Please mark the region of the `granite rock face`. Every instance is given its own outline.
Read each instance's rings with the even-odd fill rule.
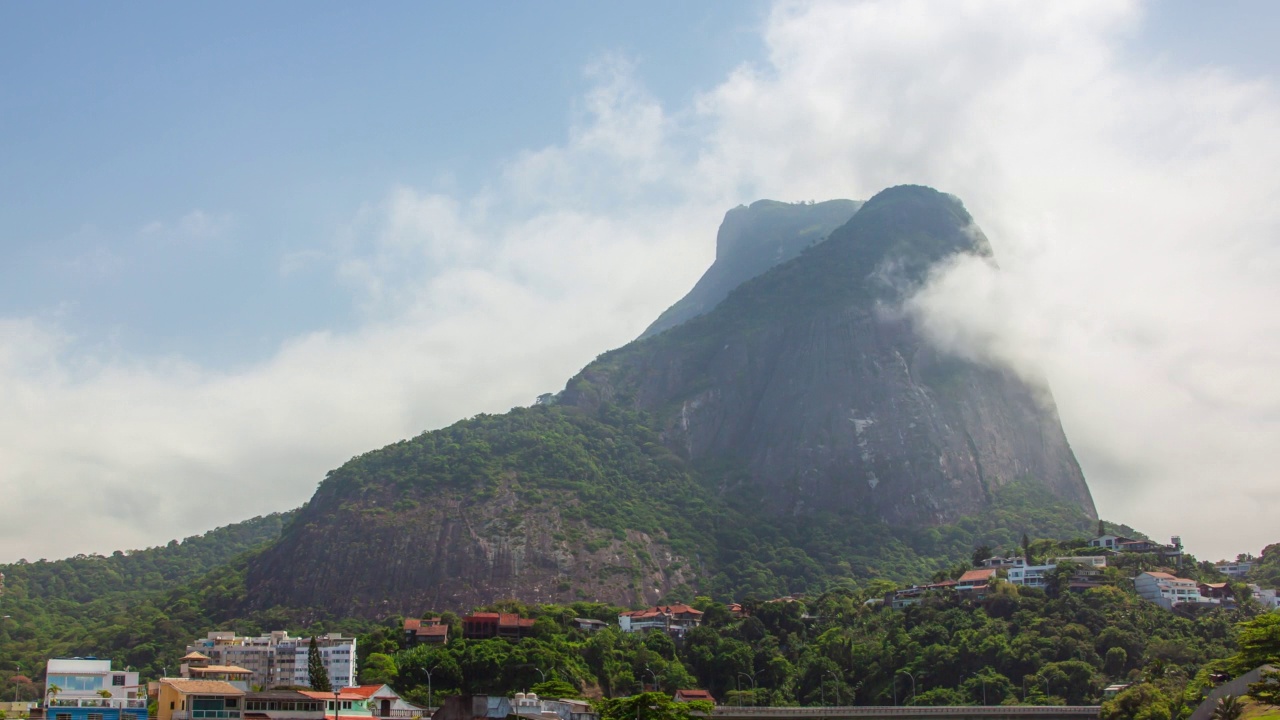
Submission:
[[[738,288],[710,312],[600,358],[568,384],[562,401],[589,409],[603,402],[623,402],[659,415],[666,442],[696,464],[712,462],[744,468],[757,490],[764,513],[801,514],[819,508],[901,524],[933,525],[952,521],[985,508],[993,491],[1012,481],[1034,481],[1096,518],[1092,499],[1046,388],[1030,386],[1009,370],[977,364],[939,353],[914,328],[900,306],[927,279],[930,268],[958,252],[990,257],[990,247],[958,200],[927,188],[904,186],[880,192],[825,241]]]
[[[1019,513],[1097,518],[1090,493],[1058,419],[1050,392],[1003,368],[981,365],[939,352],[918,332],[902,305],[928,280],[930,271],[959,252],[991,258],[990,245],[957,199],[925,187],[903,186],[885,190],[862,205],[848,201],[798,205],[764,202],[730,211],[720,232],[716,263],[694,290],[636,341],[597,358],[548,401],[501,415],[479,416],[355,458],[329,475],[275,544],[249,561],[246,582],[249,609],[312,608],[319,613],[373,617],[471,608],[505,598],[542,602],[590,599],[632,605],[707,586],[714,576],[740,591],[750,584],[733,578],[736,548],[772,526],[771,548],[791,548],[827,573],[850,572],[838,553],[875,557],[864,545],[984,513],[1004,486],[1032,484],[1043,497]],[[805,524],[876,529],[820,548],[801,537]]]

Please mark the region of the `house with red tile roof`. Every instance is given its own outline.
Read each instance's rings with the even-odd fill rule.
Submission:
[[[706,701],[715,704],[716,700],[707,690],[699,689],[680,689],[675,692],[674,699],[677,702]]]
[[[967,571],[956,581],[956,592],[973,597],[980,597],[987,593],[997,572],[995,568],[980,568]]]
[[[661,630],[674,634],[682,634],[688,630],[700,625],[704,613],[684,604],[673,604],[675,605],[656,606],[641,610],[625,612],[619,615],[619,627],[624,632],[633,632],[651,630]]]
[[[411,647],[419,643],[436,644],[445,644],[448,640],[449,626],[443,623],[440,617],[418,619],[406,618],[404,624],[405,644]]]
[[[535,622],[532,618],[520,618],[516,613],[504,613],[482,612],[472,614],[462,618],[463,632],[463,639],[485,639],[495,637],[514,639],[531,636]]]

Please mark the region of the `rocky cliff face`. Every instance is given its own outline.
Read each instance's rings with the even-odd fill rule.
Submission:
[[[941,355],[920,336],[899,307],[925,280],[932,265],[958,252],[990,256],[990,248],[959,201],[927,188],[900,186],[877,195],[824,243],[736,289],[714,311],[601,358],[568,384],[563,402],[591,409],[601,402],[622,402],[654,413],[661,419],[666,442],[696,464],[731,462],[745,470],[766,514],[803,514],[819,508],[909,525],[945,523],[978,512],[988,504],[992,492],[1014,481],[1034,481],[1095,517],[1089,490],[1064,434],[1047,389],[1029,387],[1011,372]]]
[[[811,204],[760,200],[748,206],[740,206],[727,212],[717,235],[716,260],[687,295],[661,315],[640,337],[649,337],[710,311],[742,283],[794,258],[807,248],[826,239],[831,232],[849,220],[862,204],[851,200],[833,200]]]
[[[250,610],[280,606],[370,616],[472,607],[511,596],[528,601],[604,600],[628,605],[708,589],[724,595],[800,591],[847,574],[915,579],[969,552],[975,542],[1013,543],[1022,534],[1076,534],[1096,511],[1046,389],[1030,387],[1011,372],[946,356],[930,346],[900,309],[938,262],[960,252],[990,256],[990,247],[958,200],[925,187],[901,187],[884,191],[859,208],[850,202],[805,206],[758,203],[727,215],[715,268],[641,339],[602,356],[572,379],[552,403],[473,418],[354,459],[329,475],[276,544],[251,561],[246,578]],[[769,217],[770,232],[752,232],[752,218]],[[968,524],[943,533],[927,530],[963,518]]]

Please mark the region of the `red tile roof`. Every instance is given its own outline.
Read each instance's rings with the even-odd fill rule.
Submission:
[[[969,583],[973,583],[988,580],[994,576],[997,571],[993,568],[984,568],[966,571],[958,580],[958,584]]]
[[[344,694],[352,694],[366,699],[371,697],[386,686],[382,684],[377,684],[373,685],[365,685],[345,688],[342,692]]]
[[[681,689],[676,691],[675,696],[675,700],[692,701],[704,701],[715,702],[715,698],[707,690],[699,689]]]

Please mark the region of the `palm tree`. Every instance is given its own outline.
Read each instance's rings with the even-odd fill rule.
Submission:
[[[49,699],[49,704],[52,705],[56,700],[57,695],[63,690],[57,684],[50,684],[46,692]]]
[[[1214,708],[1212,715],[1213,720],[1238,720],[1242,715],[1244,710],[1244,706],[1241,702],[1239,697],[1228,694],[1221,697]]]

